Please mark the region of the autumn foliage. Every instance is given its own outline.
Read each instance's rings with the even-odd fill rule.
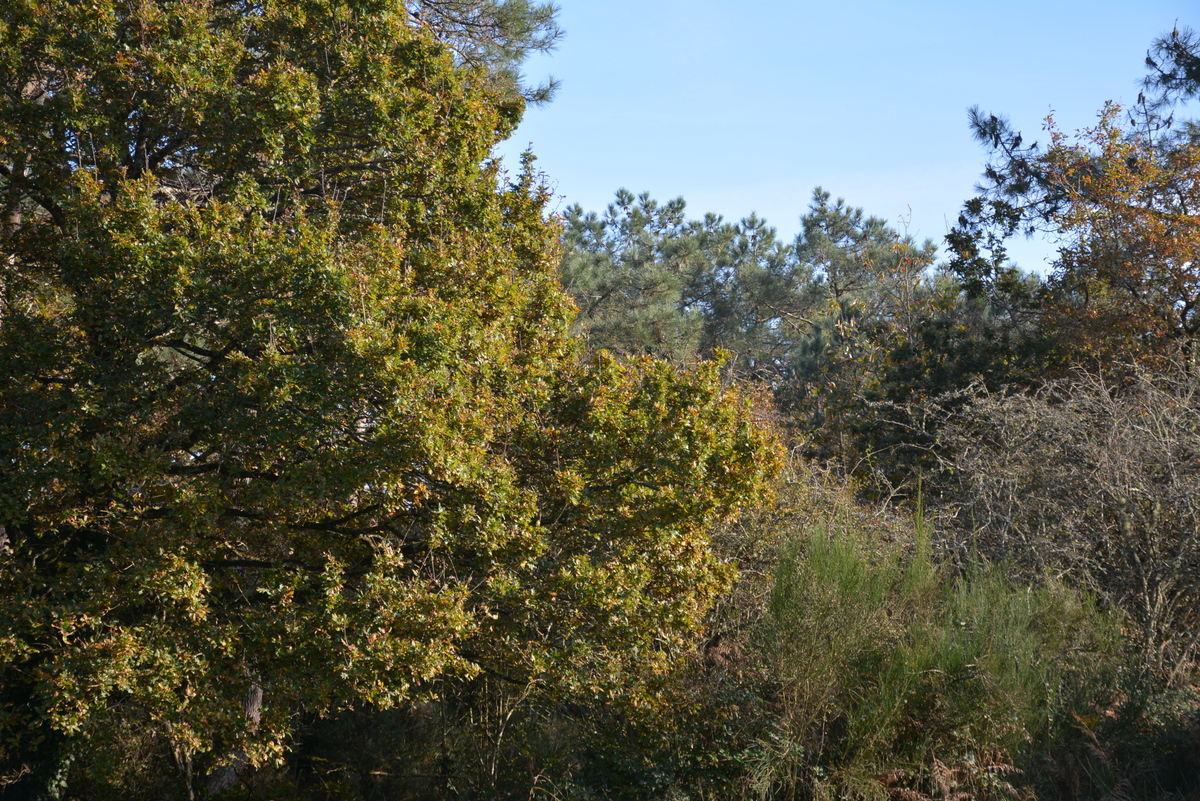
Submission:
[[[1062,199],[1051,218],[1064,237],[1052,284],[1051,324],[1061,328],[1064,340],[1080,352],[1104,359],[1138,360],[1151,355],[1162,357],[1181,348],[1190,353],[1200,328],[1200,272],[1195,268],[1200,250],[1200,146],[1186,136],[1170,140],[1164,131],[1157,142],[1152,131],[1122,128],[1120,107],[1108,106],[1095,125],[1073,138],[1052,127],[1052,145],[1041,161],[1045,181],[1061,189]]]

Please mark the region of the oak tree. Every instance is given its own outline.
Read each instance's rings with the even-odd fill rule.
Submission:
[[[235,774],[282,757],[298,722],[339,708],[402,705],[438,694],[448,680],[486,673],[570,692],[611,686],[641,662],[652,666],[691,633],[728,574],[707,549],[706,525],[755,495],[774,458],[741,402],[722,389],[711,366],[685,373],[660,364],[581,360],[567,329],[572,307],[555,280],[558,234],[529,161],[510,179],[488,154],[520,119],[521,98],[438,43],[400,0],[150,2],[13,0],[0,15],[0,201],[4,224],[0,265],[0,709],[0,779],[12,792],[37,795],[70,779],[143,790],[168,764],[187,793],[221,790]]]

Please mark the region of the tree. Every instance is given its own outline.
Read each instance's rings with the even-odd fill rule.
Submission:
[[[946,491],[960,505],[963,524],[995,555],[1037,570],[1068,571],[1101,591],[1135,620],[1148,665],[1158,671],[1182,670],[1193,653],[1196,561],[1187,461],[1191,448],[1196,338],[1200,335],[1200,279],[1195,260],[1200,248],[1200,217],[1197,213],[1200,148],[1194,122],[1176,123],[1172,107],[1196,93],[1196,36],[1186,28],[1156,39],[1146,60],[1151,72],[1132,111],[1108,103],[1094,125],[1068,137],[1048,119],[1049,145],[1027,144],[1005,119],[971,110],[974,135],[993,152],[979,196],[968,201],[948,241],[957,254],[950,265],[974,296],[1016,299],[1054,352],[1031,394],[986,396],[965,407],[940,442],[959,488]],[[1033,292],[1017,292],[1002,244],[1008,236],[1039,230],[1056,235],[1060,245],[1051,276]]]
[[[1173,106],[1179,101],[1190,99],[1200,93],[1200,38],[1191,28],[1174,26],[1172,33],[1155,38],[1147,55],[1146,66],[1152,72],[1143,79],[1143,86],[1152,93],[1152,107],[1157,110]]]
[[[621,190],[603,216],[574,207],[567,211],[562,281],[580,308],[574,324],[592,349],[608,349],[620,355],[652,354],[686,364],[724,352],[729,379],[758,381],[768,386],[813,455],[842,464],[852,472],[898,482],[914,478],[912,460],[930,443],[912,443],[908,406],[963,388],[980,379],[993,386],[1005,381],[1027,379],[1043,350],[1027,319],[1035,292],[1030,277],[1010,268],[1006,296],[974,297],[955,276],[930,273],[935,250],[930,241],[919,245],[879,219],[817,187],[794,244],[781,243],[774,229],[755,215],[732,224],[713,214],[689,221],[682,197],[665,204]]]
[[[779,241],[775,229],[754,214],[734,224],[712,213],[688,221],[683,197],[661,205],[644,193],[637,198],[621,189],[602,217],[576,206],[568,210],[564,235],[563,282],[580,308],[575,324],[593,349],[604,348],[620,354],[653,354],[687,364],[723,353],[729,375],[772,382],[786,371],[786,355],[794,339],[808,330],[805,290],[812,272],[795,260],[793,248]]]
[[[644,193],[636,198],[626,190],[619,190],[603,216],[586,212],[577,204],[567,210],[564,234],[564,256],[560,268],[563,285],[579,307],[574,327],[593,350],[606,349],[622,355],[653,355],[682,362],[696,359],[701,318],[688,301],[688,289],[700,264],[694,241],[695,229],[684,217],[685,203],[681,197],[661,205]]]
[[[723,223],[719,217],[707,215],[698,236],[699,249],[707,258],[692,288],[692,302],[702,310],[704,321],[700,351],[708,356],[720,350],[730,354],[730,373],[739,379],[759,381],[775,388],[791,370],[790,357],[796,341],[805,338],[812,324],[811,301],[808,292],[813,276],[811,265],[796,259],[796,248],[781,241],[767,221],[753,214],[735,224]]]
[[[1121,362],[1160,357],[1177,348],[1191,351],[1200,323],[1195,317],[1197,282],[1192,255],[1197,246],[1195,181],[1200,157],[1196,125],[1193,121],[1175,122],[1174,105],[1197,94],[1197,37],[1189,28],[1176,29],[1154,41],[1145,63],[1151,73],[1142,81],[1145,91],[1127,115],[1111,103],[1100,112],[1098,123],[1071,140],[1048,121],[1050,145],[1026,144],[1005,118],[971,109],[970,122],[975,135],[992,153],[978,197],[969,200],[947,240],[955,254],[950,266],[971,293],[1036,306],[1046,313],[1044,329],[1061,333],[1063,352],[1070,359],[1111,359],[1115,354]],[[1002,244],[1010,235],[1047,231],[1064,242],[1050,282],[1033,296],[1021,291]]]
[[[654,353],[683,362],[726,352],[731,376],[763,380],[778,387],[785,377],[794,377],[812,343],[833,318],[851,313],[875,294],[893,256],[896,234],[879,218],[865,218],[862,210],[847,207],[842,199],[831,205],[829,193],[818,188],[803,222],[804,230],[792,246],[780,241],[774,228],[754,214],[733,224],[712,213],[688,221],[682,197],[661,206],[646,194],[637,197],[622,189],[603,217],[576,206],[568,211],[562,281],[581,309],[575,327],[587,336],[590,346],[620,353]]]
[[[1062,351],[1072,359],[1138,360],[1159,358],[1178,348],[1191,351],[1200,326],[1197,316],[1200,287],[1194,256],[1200,246],[1200,216],[1196,216],[1200,146],[1191,135],[1174,136],[1154,125],[1123,127],[1120,108],[1111,104],[1101,113],[1097,124],[1070,139],[1048,121],[1051,143],[1045,150],[1015,152],[1000,123],[989,124],[1008,152],[1008,170],[1003,174],[990,167],[997,183],[989,206],[980,197],[970,201],[957,229],[948,237],[958,254],[951,265],[975,294],[1016,299],[1019,306],[1037,305],[1043,329],[1054,332]],[[1061,244],[1052,274],[1040,292],[1020,293],[1011,268],[1004,266],[1002,239],[1022,227],[1044,229],[1059,237]],[[981,255],[980,243],[986,238],[994,248],[991,260]],[[1012,180],[1011,175],[1032,175],[1036,180]]]
[[[618,684],[641,660],[653,668],[694,630],[727,573],[708,551],[705,526],[755,496],[774,459],[743,404],[720,388],[713,365],[685,373],[657,363],[581,362],[567,331],[570,306],[554,279],[557,239],[529,161],[511,182],[488,154],[519,120],[521,100],[413,26],[409,6],[397,0],[240,3],[79,3],[11,2],[0,17],[0,192],[5,220],[0,311],[0,523],[0,777],[12,794],[36,796],[65,781],[87,781],[96,793],[165,795],[161,783],[214,792],[285,753],[298,722],[339,709],[407,705],[481,673],[568,693]]]
[[[1078,143],[1052,129],[1052,146],[1043,158],[1048,179],[1063,187],[1063,202],[1053,219],[1064,239],[1053,278],[1052,309],[1054,321],[1075,338],[1074,350],[1103,356],[1120,355],[1128,359],[1157,357],[1179,347],[1190,353],[1200,329],[1200,277],[1195,261],[1200,253],[1200,142],[1176,141],[1163,148],[1146,132],[1124,130],[1116,123],[1119,107],[1109,106],[1094,127],[1083,132]]]
[[[527,0],[409,0],[405,3],[414,22],[451,48],[460,64],[486,70],[499,86],[522,95],[527,102],[548,103],[560,84],[552,78],[537,86],[527,86],[519,68],[531,52],[549,52],[564,35],[557,21],[558,7],[551,2],[531,3]]]

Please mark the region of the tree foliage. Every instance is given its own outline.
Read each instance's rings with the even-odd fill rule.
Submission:
[[[681,362],[694,358],[699,345],[701,316],[690,301],[698,264],[693,227],[686,222],[682,198],[661,205],[645,194],[637,198],[621,189],[602,217],[575,205],[567,210],[564,234],[564,257],[560,269],[564,288],[571,294],[579,308],[574,327],[593,350],[605,349],[626,356],[651,354]]]
[[[1196,268],[1200,242],[1200,144],[1188,140],[1162,143],[1143,131],[1125,130],[1115,122],[1120,108],[1112,106],[1074,143],[1052,128],[1052,146],[1043,159],[1048,178],[1062,188],[1063,202],[1052,218],[1064,238],[1052,282],[1054,322],[1076,338],[1073,349],[1103,356],[1120,355],[1128,359],[1166,354],[1178,346],[1189,352],[1200,328],[1200,272]]]
[[[839,320],[889,314],[889,284],[904,264],[917,277],[929,263],[933,245],[920,248],[902,239],[890,226],[818,188],[802,221],[803,230],[792,245],[781,242],[775,229],[755,214],[733,224],[712,213],[688,221],[682,197],[662,206],[645,194],[637,198],[623,189],[602,217],[577,206],[568,211],[562,281],[581,309],[575,324],[593,349],[605,348],[623,354],[655,353],[685,363],[726,351],[731,376],[766,381],[777,388],[786,382],[806,382],[813,360]],[[918,269],[905,259],[920,262]]]
[[[984,297],[973,293],[967,283],[934,267],[934,244],[915,242],[886,223],[818,188],[801,220],[802,230],[792,244],[784,244],[767,222],[754,215],[733,224],[712,213],[689,221],[682,197],[661,206],[646,194],[636,197],[622,189],[603,216],[574,207],[568,211],[561,270],[564,284],[580,308],[574,325],[592,348],[627,355],[651,353],[686,364],[724,351],[730,379],[759,381],[768,386],[785,418],[815,456],[879,483],[884,492],[915,480],[915,463],[927,461],[929,441],[919,440],[909,406],[984,380],[989,386],[1029,380],[1047,351],[1035,328],[1036,279],[1009,268],[1007,290]]]
[[[1173,106],[1195,95],[1198,85],[1196,36],[1189,28],[1177,28],[1154,42],[1146,61],[1150,74],[1142,81],[1146,92],[1127,113],[1111,103],[1100,112],[1097,123],[1069,138],[1047,119],[1048,145],[1028,144],[1004,117],[970,109],[970,124],[977,139],[992,153],[978,196],[969,200],[947,240],[955,254],[949,265],[972,294],[1011,299],[1047,311],[1043,327],[1060,338],[1060,350],[1068,360],[1111,359],[1126,361],[1160,358],[1179,348],[1189,352],[1198,329],[1194,310],[1198,299],[1193,254],[1197,245],[1195,188],[1198,142],[1194,121],[1176,122]],[[1063,242],[1048,285],[1032,297],[1018,288],[1003,243],[1008,237],[1041,231]]]
[[[652,353],[685,364],[725,352],[730,376],[769,381],[787,372],[788,353],[796,336],[807,328],[802,315],[808,303],[803,294],[811,276],[807,266],[796,262],[793,249],[778,240],[775,230],[754,214],[734,225],[711,213],[700,219],[687,220],[682,197],[661,205],[645,194],[636,197],[621,189],[602,217],[573,206],[567,214],[562,271],[564,287],[573,295],[580,309],[575,325],[592,349],[606,349],[624,355]]]
[[[1152,93],[1152,108],[1162,109],[1197,96],[1200,92],[1200,40],[1195,31],[1185,26],[1182,30],[1176,24],[1170,33],[1156,38],[1147,54],[1146,65],[1150,72],[1143,80],[1143,86]]]
[[[408,0],[405,4],[414,22],[452,50],[460,64],[485,70],[500,87],[520,94],[527,102],[548,103],[560,84],[552,77],[537,86],[528,85],[520,71],[521,64],[534,52],[547,52],[555,48],[565,32],[557,23],[558,7],[552,2],[532,3],[527,0]]]
[[[548,219],[529,163],[509,182],[488,154],[519,120],[521,99],[414,26],[407,3],[316,1],[300,3],[9,3],[0,19],[0,181],[5,225],[0,311],[0,524],[4,542],[0,580],[0,773],[19,792],[39,793],[64,776],[87,777],[92,787],[127,788],[174,771],[189,793],[224,788],[234,773],[281,758],[300,722],[340,708],[406,705],[484,673],[567,693],[612,686],[631,670],[660,662],[694,629],[728,575],[708,551],[706,525],[756,496],[774,457],[743,404],[720,387],[712,365],[685,373],[658,363],[581,362],[567,329],[570,305],[555,281],[558,230]]]

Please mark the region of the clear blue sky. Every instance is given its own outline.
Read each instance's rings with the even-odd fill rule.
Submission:
[[[694,217],[711,210],[735,220],[757,211],[790,240],[817,184],[899,227],[907,219],[909,234],[940,242],[980,174],[985,154],[968,133],[965,110],[972,105],[1009,116],[1027,140],[1044,138],[1041,122],[1052,109],[1063,130],[1089,125],[1106,100],[1133,102],[1150,41],[1176,24],[1200,27],[1200,0],[947,2],[781,2],[777,0],[560,0],[566,35],[556,53],[531,59],[525,71],[535,83],[551,73],[563,81],[558,97],[547,106],[530,109],[516,135],[497,150],[510,162],[530,144],[562,207],[578,202],[586,209],[603,210],[618,188],[649,192],[660,201],[682,195]],[[1012,249],[1023,267],[1038,269],[1052,248],[1033,241]]]

